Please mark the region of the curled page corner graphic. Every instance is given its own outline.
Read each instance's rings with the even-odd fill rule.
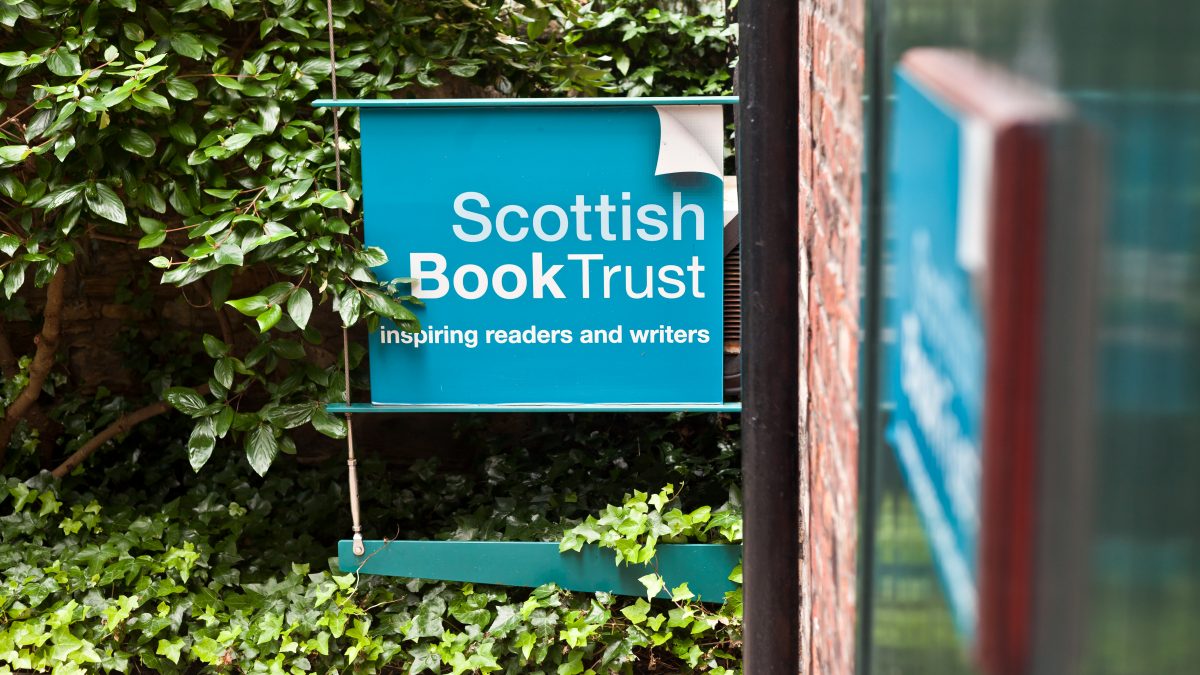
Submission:
[[[700,105],[695,106],[655,106],[660,122],[660,144],[655,175],[662,175],[678,173],[705,173],[723,178],[723,112],[719,105]]]
[[[993,201],[993,170],[997,129],[984,118],[968,117],[963,122],[962,141],[960,145],[960,194],[958,208],[958,228],[956,248],[957,263],[969,273],[980,274],[986,266],[987,250],[987,229]]]

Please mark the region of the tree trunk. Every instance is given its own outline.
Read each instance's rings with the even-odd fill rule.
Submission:
[[[29,371],[29,381],[5,412],[3,420],[0,424],[0,466],[3,465],[5,452],[17,425],[33,407],[41,393],[42,387],[54,364],[58,346],[61,324],[61,314],[67,270],[66,266],[60,266],[47,286],[42,329],[36,340],[36,349]]]

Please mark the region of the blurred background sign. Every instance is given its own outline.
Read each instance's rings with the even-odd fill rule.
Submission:
[[[1061,445],[1053,458],[1042,450],[1051,439],[1082,448],[1078,414],[1046,415],[1052,402],[1063,412],[1072,406],[1051,398],[1050,386],[1079,395],[1087,368],[1065,370],[1058,365],[1080,348],[1067,339],[1071,326],[1090,324],[1086,285],[1059,278],[1046,262],[1053,255],[1074,270],[1091,265],[1088,228],[1096,223],[1084,197],[1092,172],[1089,166],[1061,171],[1065,158],[1085,156],[1090,144],[1066,102],[964,52],[922,49],[908,52],[896,72],[889,193],[892,258],[888,318],[890,349],[884,358],[894,410],[886,431],[926,534],[956,628],[988,672],[1028,672],[1035,626],[1051,620],[1078,626],[1078,594],[1068,590],[1072,582],[1038,566],[1040,555],[1064,556],[1057,541],[1083,531],[1081,520],[1037,516],[1040,503],[1076,504],[1086,494],[1070,472],[1086,460],[1077,455],[1065,467]],[[1048,583],[1064,605],[1041,617],[1035,600]],[[1071,214],[1057,209],[1063,202],[1075,205]],[[1065,380],[1048,381],[1063,369]]]

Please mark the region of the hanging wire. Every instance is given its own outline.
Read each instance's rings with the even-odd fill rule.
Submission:
[[[348,477],[353,538],[352,549],[356,556],[362,556],[365,552],[362,534],[357,473],[357,462],[353,434],[352,415],[348,410],[345,414],[346,426]],[[336,103],[338,96],[332,0],[327,0],[327,18],[332,98]],[[342,184],[340,150],[339,107],[332,107],[336,190],[342,192]],[[342,326],[344,386],[344,396],[347,404],[351,403],[351,389],[348,327]]]

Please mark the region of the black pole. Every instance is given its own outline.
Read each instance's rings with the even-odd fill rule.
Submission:
[[[883,318],[883,207],[883,200],[886,88],[885,33],[887,14],[887,0],[867,0],[866,79],[867,103],[864,117],[867,125],[866,152],[867,198],[865,208],[866,222],[864,266],[864,319],[860,363],[863,394],[860,398],[859,489],[860,532],[859,539],[857,643],[857,672],[866,675],[871,672],[874,622],[876,542],[880,490],[879,455],[883,450],[882,431],[883,420],[879,405],[881,388],[881,337]]]
[[[799,247],[798,122],[799,100],[798,3],[793,0],[744,0],[738,7],[740,37],[738,145],[744,350],[743,355],[743,469],[745,512],[744,571],[744,670],[749,675],[783,673],[794,675],[800,671],[800,633],[799,404]]]

